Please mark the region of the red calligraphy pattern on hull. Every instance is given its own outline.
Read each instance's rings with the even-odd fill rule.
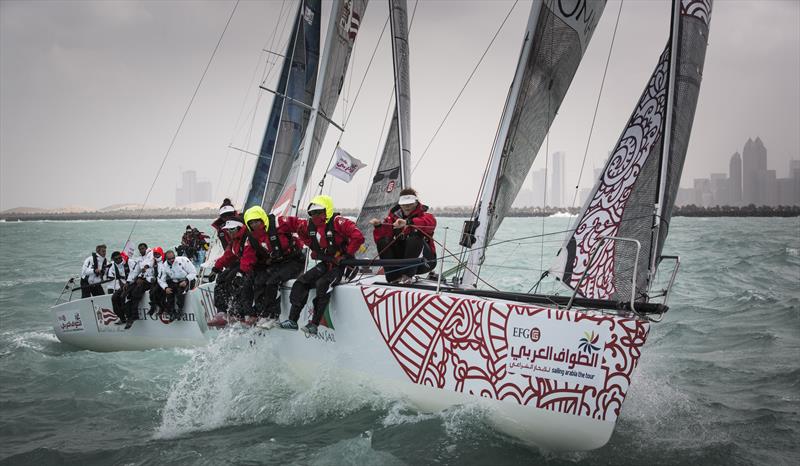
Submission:
[[[614,421],[618,416],[649,330],[649,324],[640,320],[613,316],[498,302],[485,299],[363,285],[361,290],[370,313],[388,348],[410,381],[417,384],[497,400],[513,401],[521,405],[601,420]],[[564,322],[583,322],[606,328],[611,337],[603,343],[602,368],[605,381],[601,388],[575,383],[568,383],[542,377],[508,373],[507,358],[509,353],[508,322],[511,315],[544,317]]]

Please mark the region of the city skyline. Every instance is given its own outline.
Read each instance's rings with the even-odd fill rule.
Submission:
[[[800,156],[789,160],[786,166],[786,177],[780,177],[776,169],[770,169],[768,149],[760,137],[748,138],[740,152],[735,152],[731,155],[728,166],[728,173],[710,173],[707,178],[694,178],[692,187],[683,187],[679,189],[676,205],[694,205],[702,207],[725,206],[781,206],[800,205]]]
[[[31,2],[5,0],[0,7],[0,210],[21,206],[48,207],[142,203],[235,2]],[[439,206],[473,204],[515,65],[530,3],[507,1],[468,2],[455,9],[447,2],[409,2],[413,19],[410,33],[413,183],[426,203]],[[743,150],[739,140],[762,135],[779,178],[787,176],[785,166],[800,153],[800,2],[776,1],[715,2],[703,81],[681,186],[692,186],[692,179],[725,171],[732,153]],[[172,205],[181,166],[212,182],[215,203],[227,195],[239,203],[249,184],[254,158],[241,151],[257,152],[272,95],[258,90],[259,83],[273,88],[276,75],[274,57],[262,50],[282,50],[286,39],[279,36],[287,15],[280,12],[280,2],[241,2],[152,192],[148,205]],[[611,47],[620,2],[609,1],[585,56],[531,173],[544,169],[544,153],[565,152],[562,197],[570,205],[577,183],[580,191],[591,188],[593,169],[601,167],[623,128],[665,44],[668,32],[669,2],[624,2],[618,31]],[[361,25],[343,95],[333,119],[347,128],[344,134],[330,129],[311,182],[316,185],[336,142],[368,165],[350,184],[330,180],[326,189],[341,207],[359,207],[382,141],[384,115],[391,96],[391,62],[387,37],[377,41],[388,10],[383,2],[371,2]],[[510,17],[435,139],[431,138],[508,11]],[[380,44],[361,93],[357,93],[376,43]],[[118,190],[117,172],[134,179]],[[91,189],[85,189],[86,172],[97,172]],[[589,133],[598,96],[600,103],[591,139]],[[609,56],[608,75],[600,95],[600,82]],[[323,2],[323,16],[331,5]]]

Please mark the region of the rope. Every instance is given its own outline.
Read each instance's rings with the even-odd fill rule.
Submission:
[[[277,31],[283,21],[281,33],[282,35],[288,21],[290,9],[285,10],[287,14],[284,17],[284,11],[286,0],[282,0],[281,7],[278,16],[278,20],[273,28],[272,35],[268,42],[264,44],[263,50],[272,50],[274,45]],[[277,57],[271,59],[269,53],[264,63],[264,68],[261,73],[261,81],[264,82],[271,73],[277,61]],[[215,191],[216,195],[219,196],[222,184],[222,179],[232,150],[228,147],[218,178]],[[245,106],[250,95],[249,90],[243,98],[233,131],[238,127],[243,118]],[[258,93],[256,102],[252,112],[251,124],[246,141],[248,142],[254,125],[254,118],[261,100],[262,93]],[[253,84],[258,74],[259,65],[258,61],[255,66],[249,83],[247,89],[254,89]],[[230,193],[230,188],[235,175],[235,167],[234,171],[231,175],[226,192]],[[227,197],[238,198],[238,191],[236,196],[225,196]],[[230,146],[232,146],[233,135],[232,133]]]
[[[349,112],[346,116],[341,128],[345,129],[354,110],[368,73],[371,68],[373,61],[389,21],[388,15],[372,53],[366,69],[354,98]],[[318,184],[320,195],[325,185],[325,181],[327,177],[327,170],[330,166],[335,156],[336,148],[338,148],[344,135],[344,131],[342,131],[332,152],[323,175]],[[410,39],[419,0],[417,0],[414,5],[408,31],[408,38]],[[376,171],[375,160],[380,149],[380,144],[382,143],[386,122],[385,117],[379,140],[379,148],[376,152],[376,157],[373,158],[373,167]],[[391,100],[387,112],[388,115],[391,105]],[[392,89],[392,94],[394,94],[394,85]]]
[[[172,149],[200,88],[205,77],[216,54],[238,6],[240,0],[236,0],[234,6],[222,32],[216,44],[201,76],[180,121],[178,126],[164,155],[155,177],[149,189],[135,220],[126,242],[130,241],[137,224],[141,217],[142,213],[162,170],[167,159]]]
[[[458,101],[474,75],[502,29],[510,16],[514,8],[517,4],[519,0],[515,0],[514,4],[513,4],[478,61],[451,105],[427,145],[425,149],[412,170],[412,175],[426,154]]]
[[[624,0],[621,0],[615,24],[611,42],[609,49],[601,83],[591,124],[583,158],[578,178],[573,196],[571,207],[574,207],[576,202],[579,188],[587,157],[591,139],[593,135],[593,131],[595,124],[601,98],[603,91],[614,43]]]

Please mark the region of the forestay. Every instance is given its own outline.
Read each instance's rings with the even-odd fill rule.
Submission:
[[[317,82],[317,90],[313,104],[313,108],[304,137],[301,156],[294,158],[285,183],[276,201],[272,206],[272,212],[278,214],[287,214],[301,197],[309,181],[343,86],[355,40],[369,0],[338,0],[333,3],[323,55],[323,61],[319,70],[320,78]],[[299,178],[302,172],[303,179]]]
[[[514,78],[506,103],[479,198],[478,226],[474,233],[475,243],[468,259],[468,265],[463,280],[465,284],[476,285],[478,269],[483,262],[485,247],[493,237],[518,194],[568,89],[605,7],[606,1],[576,0],[558,0],[550,2],[535,1],[532,5],[525,38]]]
[[[711,9],[711,0],[681,0],[674,15],[671,39],[661,57],[624,131],[608,160],[600,178],[559,253],[551,273],[584,297],[625,301],[631,300],[635,248],[623,242],[605,241],[590,264],[590,257],[602,238],[608,236],[634,239],[640,242],[641,250],[636,269],[636,301],[647,301],[646,293],[652,279],[665,240],[686,153],[698,96],[707,42]],[[664,137],[669,127],[669,138]]]
[[[286,57],[262,146],[245,206],[261,205],[265,210],[270,211],[279,194],[283,189],[293,161],[297,156],[304,132],[309,120],[315,91],[320,48],[320,0],[303,0],[300,4],[293,34]]]
[[[368,221],[373,218],[383,219],[390,208],[398,202],[400,190],[410,184],[410,90],[409,67],[408,28],[406,0],[390,0],[390,21],[392,33],[392,45],[395,80],[395,110],[380,160],[356,223],[361,231],[368,232],[373,231]],[[365,257],[372,258],[376,256],[378,251],[371,234],[367,234],[365,245],[367,249]]]

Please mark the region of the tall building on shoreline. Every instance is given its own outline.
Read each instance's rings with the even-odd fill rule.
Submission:
[[[180,207],[199,202],[211,202],[212,192],[212,186],[210,181],[197,181],[197,174],[195,170],[182,171],[182,186],[176,189],[176,206]]]
[[[710,178],[695,179],[692,188],[680,188],[676,202],[677,206],[693,204],[702,207],[727,206],[744,206],[752,204],[756,206],[781,206],[800,205],[800,160],[789,160],[789,178],[777,178],[777,170],[768,170],[767,165],[767,150],[759,136],[755,140],[748,138],[741,155],[737,152],[730,157],[728,177],[722,173],[711,174]]]
[[[731,158],[729,164],[729,171],[730,175],[729,182],[729,192],[730,196],[729,200],[729,204],[733,206],[738,206],[742,204],[742,160],[740,155],[737,151]]]

